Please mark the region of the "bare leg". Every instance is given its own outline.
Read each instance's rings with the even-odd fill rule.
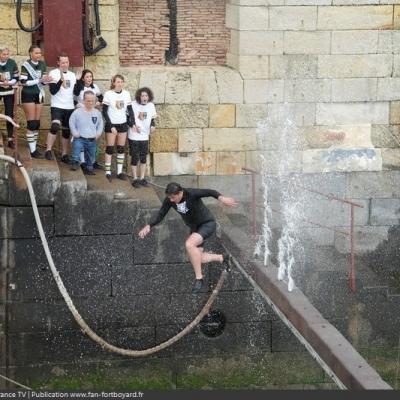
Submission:
[[[66,155],[68,152],[68,145],[69,139],[67,139],[63,137],[61,138],[62,154],[62,155]]]
[[[196,279],[201,279],[203,278],[201,266],[202,263],[214,262],[218,262],[222,263],[223,259],[222,255],[218,254],[208,253],[204,252],[202,247],[198,247],[203,243],[203,239],[201,235],[195,232],[190,235],[186,241],[185,245],[188,256],[191,263],[193,267]]]
[[[145,176],[146,168],[146,164],[142,164],[141,162],[139,169],[140,167],[140,179],[143,180]]]
[[[131,168],[134,181],[135,180],[137,179],[137,166],[133,165],[131,165]]]

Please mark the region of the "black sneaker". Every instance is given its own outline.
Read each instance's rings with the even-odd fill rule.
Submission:
[[[203,279],[195,279],[195,281],[192,288],[192,293],[196,293],[200,292],[203,286]]]
[[[134,179],[132,183],[132,186],[135,188],[140,188],[141,186],[140,180],[138,179]]]
[[[112,181],[112,176],[110,172],[109,174],[107,174],[105,175],[109,182],[111,183]]]
[[[148,187],[149,185],[149,184],[146,179],[143,179],[139,181],[140,185],[144,187]]]
[[[61,157],[61,161],[67,164],[71,163],[70,162],[70,159],[68,155],[66,154]]]
[[[226,265],[226,269],[228,272],[232,269],[233,265],[233,261],[232,257],[229,253],[225,252],[222,255],[223,259],[223,263]]]
[[[30,153],[31,157],[32,158],[41,159],[43,158],[43,154],[41,153],[37,150],[33,151],[35,152]]]
[[[104,169],[99,163],[95,162],[94,161],[93,168],[96,169],[102,170]]]
[[[117,178],[121,180],[126,180],[126,175],[123,173],[119,173],[121,174],[117,174]]]
[[[92,170],[84,169],[83,171],[85,175],[87,175],[92,176],[97,174]]]
[[[45,153],[45,158],[48,160],[52,160],[54,159],[52,153],[52,151],[51,150],[47,150]]]
[[[73,172],[74,171],[78,170],[79,166],[79,164],[75,162],[73,163],[72,163],[70,168]]]
[[[14,149],[15,149],[15,144],[13,140],[9,140],[7,145],[8,145],[9,148]]]

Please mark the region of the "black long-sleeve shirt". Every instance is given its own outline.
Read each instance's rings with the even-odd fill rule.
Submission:
[[[196,229],[202,224],[210,221],[214,221],[214,217],[208,208],[204,204],[201,199],[204,197],[214,197],[216,200],[221,194],[217,191],[209,189],[183,188],[183,196],[181,202],[177,204],[171,202],[168,197],[165,198],[159,211],[149,222],[150,227],[152,227],[162,221],[162,220],[171,208],[174,208],[181,216],[186,225],[192,229]]]

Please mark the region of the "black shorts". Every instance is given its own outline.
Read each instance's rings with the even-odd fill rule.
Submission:
[[[26,92],[23,90],[22,89],[21,96],[21,103],[30,103],[41,104],[44,102],[44,98],[43,96],[41,102],[39,93],[32,93]]]
[[[216,228],[216,221],[214,220],[210,221],[209,221],[202,224],[195,229],[192,229],[191,232],[192,233],[196,232],[202,236],[203,240],[205,240],[208,238],[215,232]]]
[[[139,159],[141,164],[145,164],[147,160],[146,160],[149,148],[149,142],[148,140],[140,141],[128,139],[131,158],[131,165],[137,166]]]
[[[59,120],[61,122],[61,126],[65,129],[69,129],[69,121],[70,117],[74,110],[75,109],[64,109],[53,107],[51,107],[51,121]]]
[[[115,127],[118,133],[125,133],[128,131],[128,127],[127,123],[122,123],[124,124],[111,124],[113,125],[106,124],[105,127],[105,132],[107,133],[111,133],[111,128],[114,127]]]

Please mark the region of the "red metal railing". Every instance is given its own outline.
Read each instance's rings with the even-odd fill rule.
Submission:
[[[341,231],[315,222],[304,219],[302,221],[345,235],[350,237],[350,260],[349,283],[349,288],[352,293],[355,293],[356,289],[356,281],[355,258],[354,238],[355,218],[355,207],[363,208],[364,206],[349,200],[340,198],[331,194],[327,194],[316,190],[305,187],[301,185],[296,185],[300,188],[311,193],[318,194],[318,195],[350,206],[350,232]],[[252,182],[252,198],[251,203],[252,225],[252,230],[253,238],[255,238],[257,234],[256,209],[258,207],[265,207],[257,204],[256,197],[256,175],[259,175],[259,172],[249,168],[242,168],[242,170],[251,174]],[[272,211],[276,213],[282,213],[279,210],[271,208]]]

